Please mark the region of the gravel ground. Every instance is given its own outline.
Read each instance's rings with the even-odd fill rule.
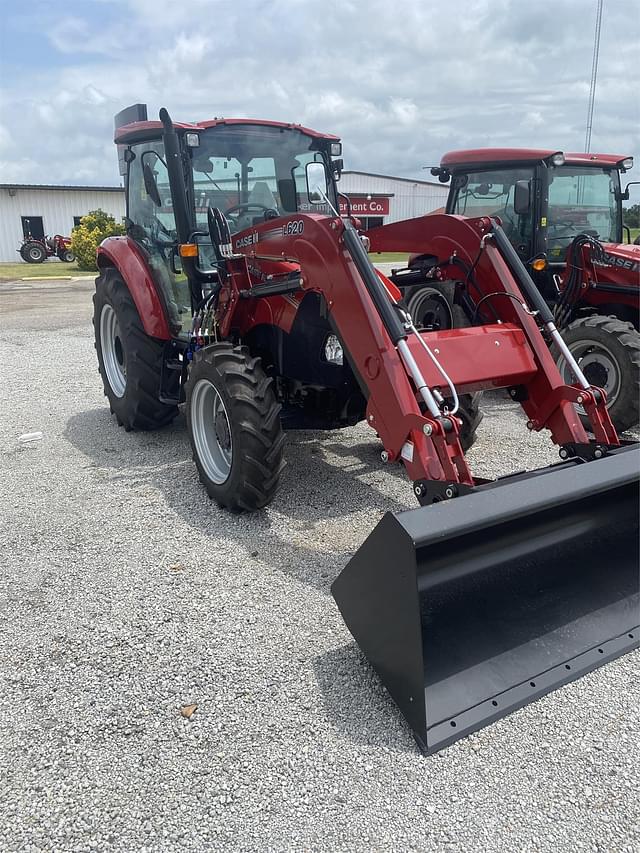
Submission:
[[[409,730],[350,637],[329,594],[330,583],[385,510],[413,506],[408,481],[395,469],[379,465],[379,447],[366,427],[328,433],[290,434],[283,488],[270,508],[254,516],[231,516],[208,501],[195,476],[182,415],[173,427],[151,434],[126,433],[115,426],[101,393],[90,325],[90,283],[0,285],[2,499],[0,605],[0,850],[334,850],[639,851],[640,801],[637,789],[640,656],[628,655],[427,759],[419,754]],[[470,462],[478,475],[504,473],[504,457],[517,468],[539,466],[558,457],[542,437],[527,433],[519,408],[491,397]],[[19,434],[42,430],[43,440],[21,446]],[[189,719],[180,712],[189,705],[198,706]]]

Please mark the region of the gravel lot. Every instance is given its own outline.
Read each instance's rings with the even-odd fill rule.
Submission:
[[[379,465],[379,447],[365,426],[342,432],[290,434],[284,483],[272,507],[254,516],[232,516],[210,503],[196,479],[182,415],[173,427],[150,434],[124,433],[110,417],[97,373],[90,319],[91,282],[0,284],[2,571],[0,582],[0,850],[337,850],[636,851],[640,849],[640,798],[637,793],[640,655],[628,655],[427,759],[419,754],[408,728],[351,639],[329,594],[330,583],[385,510],[413,506],[408,482],[396,469]],[[505,472],[498,455],[513,460],[514,468],[535,467],[558,458],[543,437],[528,434],[519,408],[492,397],[470,463],[480,476]],[[22,446],[19,434],[42,430],[43,440]],[[187,705],[198,705],[190,720],[180,714]]]

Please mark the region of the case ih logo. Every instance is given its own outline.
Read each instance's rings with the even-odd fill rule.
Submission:
[[[353,215],[370,216],[384,216],[389,214],[389,197],[370,198],[359,196],[349,196],[351,204],[351,211]],[[348,209],[346,201],[340,198],[340,213],[344,215],[348,214]]]
[[[624,258],[608,253],[604,253],[603,258],[604,264],[607,265],[629,270],[634,271],[640,271],[640,262],[632,260],[633,259]]]

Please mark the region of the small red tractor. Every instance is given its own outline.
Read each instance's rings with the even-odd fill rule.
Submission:
[[[57,234],[52,237],[45,237],[41,239],[34,237],[29,231],[24,237],[22,245],[18,251],[24,261],[28,263],[42,263],[50,257],[57,257],[64,262],[70,263],[75,260],[75,256],[71,249],[71,239]]]
[[[640,422],[640,247],[624,241],[622,201],[629,198],[629,183],[623,190],[620,177],[633,167],[633,157],[611,154],[589,154],[533,149],[481,149],[449,152],[431,172],[444,182],[451,180],[446,212],[454,215],[496,217],[553,313],[559,331],[588,379],[605,390],[610,417],[620,432]],[[390,277],[406,291],[409,310],[421,327],[449,328],[458,325],[454,298],[455,282],[438,281],[440,271],[431,256],[411,256],[408,267]],[[559,347],[553,346],[554,357],[565,380],[570,382],[572,371]],[[371,232],[375,247],[385,244],[384,229]],[[579,409],[584,425],[589,425],[583,408]],[[462,271],[456,280],[465,280]]]
[[[638,645],[638,446],[621,445],[607,413],[605,392],[590,383],[558,334],[551,311],[495,218],[438,215],[410,221],[395,235],[398,247],[434,256],[447,277],[462,263],[470,286],[466,328],[418,331],[396,287],[372,266],[364,242],[349,216],[340,216],[336,181],[342,168],[340,139],[296,125],[249,119],[226,119],[174,124],[164,108],[158,121],[148,121],[145,105],[137,104],[116,115],[116,136],[127,194],[127,236],[109,238],[100,245],[93,315],[98,363],[111,410],[125,430],[152,429],[168,424],[184,403],[195,466],[210,497],[233,512],[258,510],[274,499],[284,461],[285,429],[346,427],[364,420],[380,438],[382,463],[405,468],[420,507],[386,515],[332,584],[332,593],[348,626],[409,723],[422,750],[430,753]],[[521,404],[531,430],[547,430],[560,451],[557,465],[489,482],[472,474],[461,441],[460,399],[488,388],[505,388]],[[554,340],[574,372],[571,384],[562,379],[544,338]],[[594,436],[590,440],[574,407],[582,405]]]

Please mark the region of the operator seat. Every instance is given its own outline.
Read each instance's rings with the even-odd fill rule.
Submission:
[[[247,199],[247,204],[256,204],[280,212],[277,202],[267,182],[265,181],[256,181]],[[249,208],[242,212],[237,221],[236,230],[242,230],[264,221],[264,211],[260,211],[257,207],[253,209]]]

